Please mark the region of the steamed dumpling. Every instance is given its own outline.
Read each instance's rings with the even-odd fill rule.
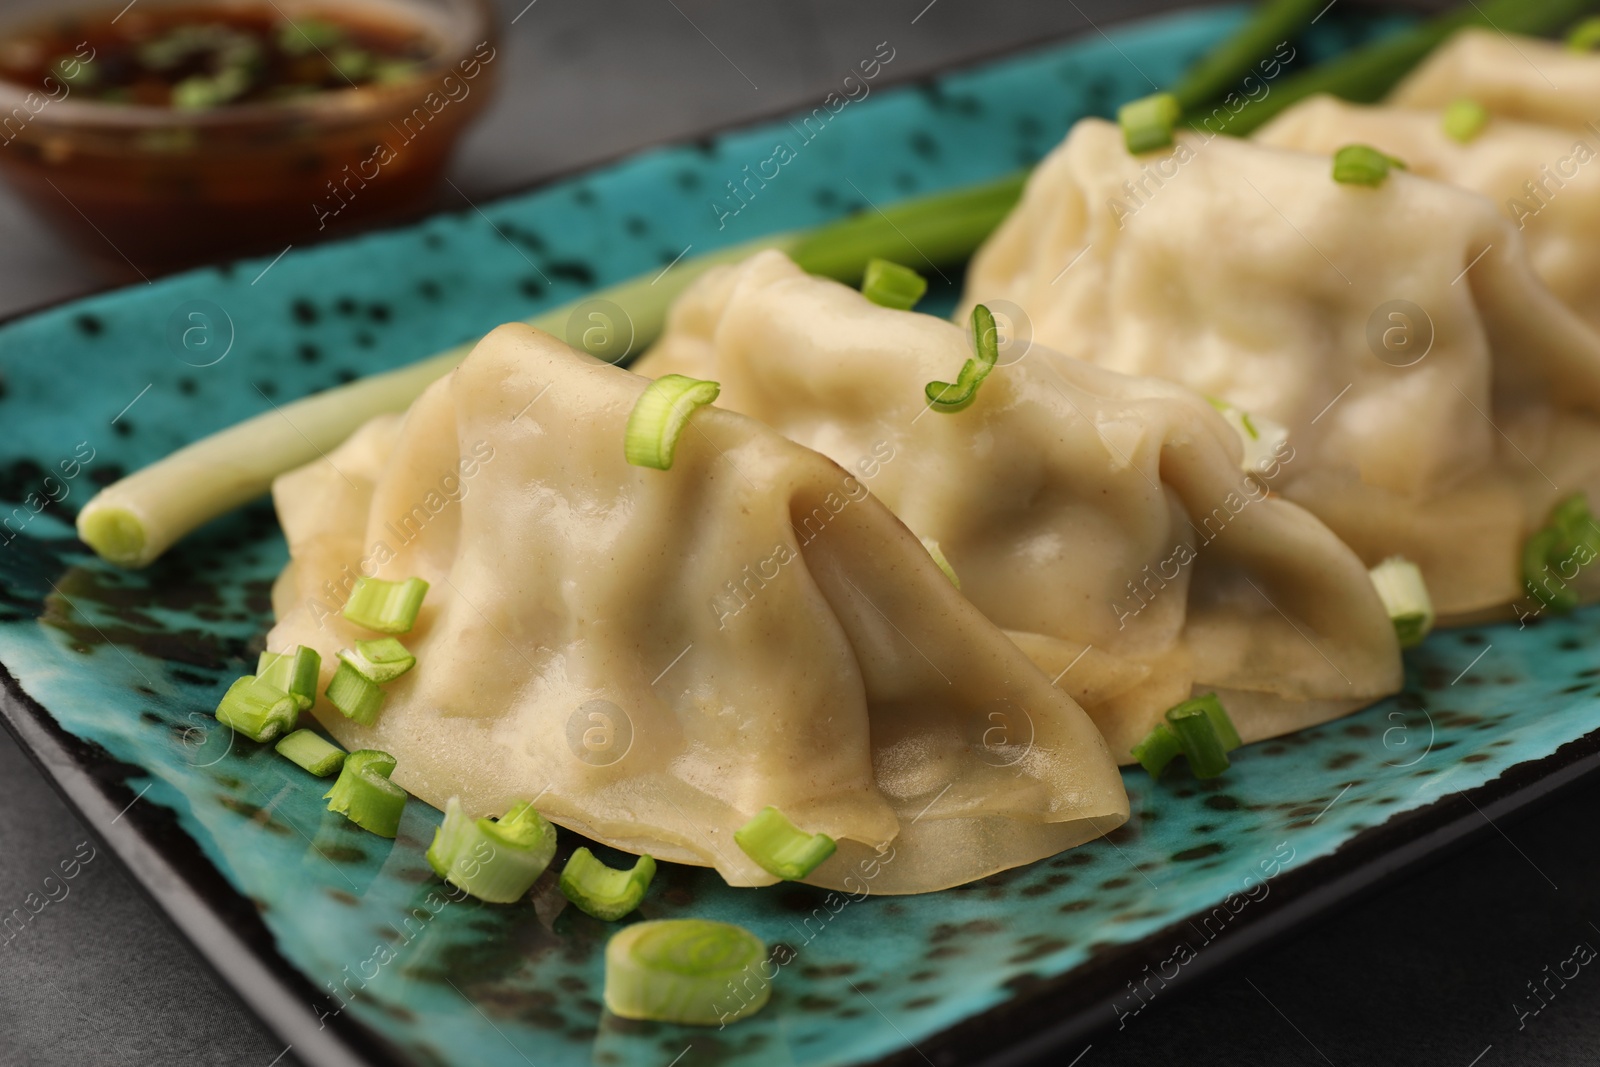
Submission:
[[[1487,196],[1522,233],[1531,267],[1554,293],[1592,326],[1600,326],[1600,151],[1600,134],[1577,135],[1559,128],[1501,118],[1494,119],[1467,144],[1444,133],[1441,110],[1348,104],[1328,96],[1316,96],[1290,109],[1255,134],[1255,139],[1267,145],[1330,155],[1349,143],[1369,144],[1404,161],[1411,173],[1456,185]]]
[[[1288,427],[1296,458],[1272,479],[1273,487],[1316,513],[1371,565],[1398,553],[1420,565],[1441,617],[1536,607],[1520,578],[1520,547],[1557,500],[1580,490],[1600,501],[1600,339],[1533,276],[1516,228],[1479,195],[1397,170],[1378,188],[1335,183],[1328,158],[1219,137],[1208,142],[1184,133],[1172,149],[1133,158],[1115,125],[1083,121],[1034,173],[1019,206],[975,257],[968,274],[967,300],[1012,300],[1031,318],[1033,339],[1114,370],[1175,380]],[[1593,592],[1593,571],[1578,579],[1579,593]]]
[[[356,572],[432,583],[409,645],[419,665],[392,685],[374,726],[358,726],[321,701],[317,715],[345,746],[385,749],[399,760],[394,780],[436,807],[458,794],[471,814],[495,813],[528,798],[551,820],[618,848],[715,868],[734,886],[773,882],[734,844],[733,832],[770,803],[808,831],[832,834],[840,848],[808,881],[841,888],[863,862],[877,861],[874,892],[935,891],[1049,855],[1111,830],[1127,818],[1127,800],[1113,762],[1085,713],[956,591],[907,529],[843,469],[744,416],[708,407],[693,415],[669,472],[630,466],[623,457],[624,425],[647,380],[598,362],[529,327],[501,326],[402,416],[377,418],[327,458],[279,478],[273,491],[293,559],[277,585],[271,649],[306,643],[323,654],[325,683],[337,650],[367,635],[337,613]],[[733,596],[744,598],[737,613],[718,609]]]
[[[1575,51],[1558,42],[1503,33],[1489,28],[1464,28],[1436,50],[1392,91],[1388,101],[1398,107],[1437,109],[1461,99],[1472,99],[1497,116],[1555,126],[1595,136],[1594,123],[1600,116],[1600,58],[1592,53]]]
[[[990,374],[969,409],[953,414],[927,410],[923,389],[930,380],[952,381],[969,353],[966,331],[939,318],[878,307],[848,287],[807,275],[781,254],[770,252],[707,275],[674,305],[663,337],[637,367],[642,374],[681,373],[722,382],[720,403],[755,417],[850,469],[918,535],[937,542],[968,597],[1088,710],[1120,760],[1171,707],[1197,691],[1218,690],[1246,741],[1269,737],[1336,716],[1398,689],[1401,673],[1393,630],[1359,560],[1310,514],[1265,492],[1240,471],[1240,440],[1203,398],[1169,383],[1114,374],[1036,347]]]

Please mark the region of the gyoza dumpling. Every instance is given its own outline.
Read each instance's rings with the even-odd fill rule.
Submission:
[[[1592,326],[1600,326],[1600,162],[1600,135],[1579,136],[1558,128],[1495,117],[1466,144],[1445,133],[1441,111],[1349,104],[1328,96],[1316,96],[1288,110],[1255,134],[1255,140],[1274,146],[1329,155],[1352,143],[1368,144],[1403,160],[1412,174],[1447,182],[1485,195],[1521,230],[1531,265],[1546,285]]]
[[[1593,144],[1600,94],[1600,58],[1590,52],[1575,51],[1558,42],[1504,33],[1488,28],[1467,28],[1455,33],[1391,92],[1388,103],[1407,108],[1438,109],[1465,98],[1486,107],[1494,115],[1588,133]]]
[[[1114,829],[1129,813],[1121,778],[1088,717],[955,590],[906,528],[843,469],[744,416],[708,407],[693,415],[667,472],[625,462],[624,425],[647,380],[598,362],[527,326],[507,325],[486,336],[453,374],[432,386],[405,415],[375,419],[329,457],[279,478],[273,491],[293,559],[274,590],[278,621],[267,647],[312,646],[322,654],[326,681],[337,650],[369,636],[338,613],[356,573],[432,583],[415,629],[403,638],[419,665],[391,685],[376,724],[363,728],[321,701],[317,715],[346,746],[384,749],[399,760],[393,780],[437,807],[456,794],[471,814],[497,813],[524,798],[550,819],[618,848],[715,868],[734,886],[774,881],[736,846],[732,833],[770,803],[805,830],[835,836],[839,851],[806,880],[837,888],[873,859],[872,892],[934,891],[1049,855]]]
[[[1479,195],[1396,170],[1377,188],[1334,182],[1329,159],[1226,138],[1181,134],[1174,148],[1134,158],[1116,126],[1089,119],[1034,172],[1019,206],[975,257],[968,274],[967,302],[1004,298],[1024,308],[1035,340],[1120,372],[1167,377],[1288,427],[1296,456],[1271,483],[1316,514],[1371,564],[1398,553],[1420,565],[1439,614],[1450,621],[1488,611],[1539,610],[1525,594],[1519,566],[1522,546],[1557,501],[1579,490],[1600,501],[1600,339],[1529,270],[1518,231]],[[1585,595],[1596,590],[1593,568],[1574,583]]]
[[[1215,688],[1245,740],[1261,739],[1335,717],[1398,689],[1401,674],[1393,630],[1359,560],[1308,512],[1267,494],[1240,470],[1240,440],[1204,398],[1166,382],[1125,377],[1036,348],[988,375],[971,407],[954,414],[928,410],[923,389],[930,380],[953,381],[969,352],[965,331],[939,318],[878,307],[847,286],[806,275],[783,255],[772,251],[708,275],[678,299],[663,337],[637,367],[644,374],[682,373],[722,382],[721,403],[762,420],[850,469],[918,535],[938,542],[964,593],[1086,708],[1121,761],[1173,704]],[[1299,462],[1289,450],[1271,461]]]

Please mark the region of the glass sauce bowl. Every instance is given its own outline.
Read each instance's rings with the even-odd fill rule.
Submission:
[[[0,79],[0,173],[28,206],[116,279],[133,278],[238,255],[281,251],[289,245],[413,217],[434,206],[454,146],[488,101],[496,80],[496,26],[486,0],[274,0],[274,6],[290,19],[343,14],[364,20],[392,19],[423,28],[439,45],[401,81],[324,91],[295,99],[192,110],[93,101],[60,78],[35,88]],[[21,16],[0,32],[0,40],[13,40],[47,19],[58,37],[80,16],[106,12],[106,2],[55,3],[47,16]],[[185,9],[260,5],[188,0],[138,0],[118,18],[138,18],[164,7]]]

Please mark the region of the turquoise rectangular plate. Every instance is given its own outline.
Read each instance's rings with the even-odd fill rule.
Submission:
[[[1350,718],[1241,751],[1234,771],[1217,781],[1155,784],[1130,771],[1133,818],[1106,840],[939,895],[848,902],[802,886],[733,892],[704,870],[664,865],[641,914],[725,918],[793,950],[763,1014],[724,1031],[624,1022],[598,1002],[607,925],[563,909],[547,874],[528,905],[498,907],[448,899],[422,858],[439,814],[413,802],[392,844],[324,811],[321,783],[216,724],[209,714],[231,678],[250,669],[269,621],[268,589],[286,549],[265,501],[211,525],[144,573],[105,567],[72,537],[71,516],[96,487],[202,435],[309,392],[415,359],[691,253],[1000,175],[1037,161],[1075,121],[1170,80],[1241,17],[1223,8],[1131,25],[909,87],[879,88],[806,133],[785,120],[656,151],[520,196],[387,233],[171,278],[31,315],[0,327],[0,501],[0,655],[4,719],[96,830],[208,959],[308,1064],[670,1064],[692,1047],[694,1064],[812,1066],[933,1060],[1008,1063],[1052,1048],[1073,1056],[1084,1035],[1140,1011],[1146,992],[1185,981],[1514,807],[1590,770],[1600,757],[1594,726],[1600,612],[1589,610],[1520,630],[1511,625],[1438,634],[1408,656],[1405,692]],[[795,156],[734,215],[725,186],[782,144]],[[1326,21],[1306,53],[1331,53],[1392,23]]]

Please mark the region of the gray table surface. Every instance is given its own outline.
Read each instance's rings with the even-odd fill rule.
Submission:
[[[1051,1061],[1086,1067],[1144,1064],[1179,1056],[1190,1065],[1442,1065],[1446,1067],[1592,1064],[1600,1047],[1600,975],[1581,970],[1538,1015],[1519,1020],[1514,1004],[1581,943],[1600,947],[1599,852],[1595,848],[1600,785],[1583,785],[1515,823],[1503,821],[1448,859],[1201,983],[1163,996],[1121,1031],[1109,1029]],[[506,22],[505,92],[458,158],[453,180],[476,200],[637,147],[813,102],[858,53],[863,41],[896,40],[900,74],[934,70],[968,58],[1054,38],[1168,6],[1160,0],[1015,0],[1001,5],[964,0],[888,0],[870,5],[828,0],[781,4],[707,0],[500,0]],[[0,1067],[207,1064],[271,1067],[295,1060],[189,949],[109,855],[90,859],[64,899],[50,906],[0,954]],[[0,903],[20,901],[92,838],[7,736],[0,731]],[[100,287],[90,272],[0,190],[0,315]]]

